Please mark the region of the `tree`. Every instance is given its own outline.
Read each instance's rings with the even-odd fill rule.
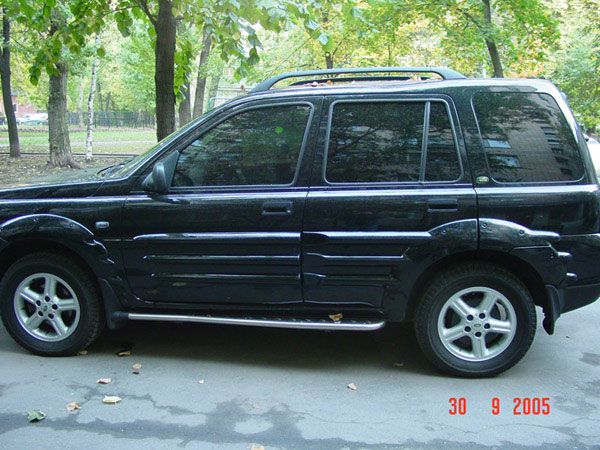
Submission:
[[[10,153],[10,157],[20,157],[20,147],[16,119],[12,101],[11,64],[10,39],[10,20],[7,8],[3,6],[2,11],[2,44],[0,50],[0,73],[3,99],[4,109],[8,126]]]
[[[310,19],[313,3],[318,4],[317,0],[306,2],[298,0],[286,0],[279,2],[268,0],[226,0],[217,2],[184,0],[122,0],[116,19],[120,30],[126,31],[132,20],[124,15],[123,9],[129,6],[133,14],[140,9],[151,24],[151,34],[154,38],[157,136],[159,140],[174,131],[176,96],[183,83],[175,84],[175,56],[177,41],[177,21],[181,20],[189,24],[197,24],[212,36],[214,44],[224,60],[237,60],[239,64],[235,72],[236,77],[243,78],[249,74],[249,68],[259,61],[258,50],[261,45],[256,33],[255,24],[259,24],[263,29],[279,31],[286,22],[294,21],[307,23]]]
[[[600,124],[600,30],[597,25],[600,18],[600,11],[598,2],[588,2],[584,0],[576,0],[570,2],[569,8],[563,12],[565,16],[562,21],[561,28],[563,37],[560,50],[554,55],[553,67],[549,72],[550,77],[567,95],[570,102],[580,121],[592,130]]]
[[[32,62],[29,69],[30,81],[36,85],[44,68],[49,77],[49,88],[47,108],[48,112],[49,140],[50,156],[48,166],[70,167],[75,168],[80,166],[73,158],[70,145],[67,117],[67,83],[70,63],[74,56],[79,54],[86,45],[86,36],[99,31],[104,24],[104,17],[91,14],[98,3],[94,0],[46,0],[42,7],[34,0],[17,0],[16,18],[31,32],[30,50],[33,54]],[[99,49],[99,55],[103,52]]]
[[[202,46],[199,58],[195,95],[193,111],[193,118],[199,117],[203,113],[207,76],[207,66],[212,46],[212,37],[208,27],[203,27],[202,32]]]
[[[98,56],[95,55],[92,62],[91,77],[90,88],[88,96],[87,111],[86,138],[86,156],[85,154],[86,161],[90,161],[92,159],[93,143],[93,137],[92,137],[94,122],[94,99],[96,90],[97,80]],[[96,34],[95,41],[95,48],[99,48],[100,39],[99,34]]]
[[[424,0],[418,0],[413,3],[414,8],[430,20],[445,35],[442,43],[447,50],[454,52],[467,50],[468,53],[474,48],[485,46],[494,77],[503,77],[506,71],[506,66],[531,58],[538,61],[544,58],[546,50],[553,47],[556,43],[559,35],[556,22],[543,0],[442,0],[435,2]],[[466,65],[476,66],[479,57],[476,53],[475,61],[471,60]]]
[[[155,83],[157,131],[157,140],[162,139],[175,130],[175,101],[176,101],[174,80],[175,70],[176,26],[176,22],[173,10],[173,0],[157,0],[158,5],[155,12],[151,10],[151,6],[147,0],[133,0],[144,13],[152,25],[155,36],[154,50],[155,56],[155,69],[154,73]]]

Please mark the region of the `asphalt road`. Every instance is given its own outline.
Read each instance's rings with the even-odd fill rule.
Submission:
[[[189,448],[250,449],[254,443],[265,448],[328,449],[443,448],[447,449],[514,448],[600,448],[600,301],[593,305],[560,318],[555,336],[547,336],[540,327],[532,348],[521,364],[494,379],[468,380],[447,377],[432,370],[417,349],[414,338],[406,327],[390,326],[376,333],[334,333],[174,324],[131,324],[122,330],[105,334],[84,356],[65,358],[44,358],[32,356],[16,345],[2,328],[0,332],[0,449],[50,449]],[[513,415],[514,397],[550,397],[550,415]],[[449,397],[465,397],[466,415],[449,415]],[[36,409],[46,412],[46,420],[31,424],[27,421],[26,412]],[[104,395],[117,395],[123,399],[118,405],[102,404]],[[492,415],[491,398],[500,398],[500,415]],[[114,353],[133,344],[131,357],[117,357]],[[80,411],[66,412],[66,405],[74,400],[81,404]],[[100,377],[112,377],[111,385],[95,384]],[[132,364],[142,363],[141,374],[132,375]],[[354,382],[356,391],[346,387]]]

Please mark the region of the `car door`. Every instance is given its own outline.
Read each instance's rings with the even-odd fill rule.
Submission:
[[[184,304],[253,304],[301,302],[300,233],[310,168],[303,168],[303,161],[310,159],[315,137],[315,118],[319,116],[321,98],[309,97],[278,100],[255,100],[226,110],[196,131],[173,151],[180,152],[171,187],[166,195],[155,195],[138,190],[127,198],[123,214],[123,263],[128,281],[135,295],[144,301],[165,305]]]
[[[477,245],[475,192],[466,170],[465,153],[451,99],[445,96],[402,95],[364,96],[357,97],[331,97],[326,99],[313,174],[313,180],[308,196],[303,231],[303,269],[305,302],[335,305],[350,305],[384,308],[400,317],[404,312],[410,289],[425,267],[442,257],[456,251],[474,250]]]

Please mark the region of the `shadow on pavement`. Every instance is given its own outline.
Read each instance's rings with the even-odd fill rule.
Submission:
[[[120,350],[132,347],[136,356],[151,356],[163,358],[184,358],[226,363],[305,369],[322,369],[342,367],[372,369],[387,368],[391,370],[437,375],[421,353],[410,324],[390,325],[377,332],[329,332],[226,326],[168,323],[133,323],[117,331],[106,331],[89,350],[96,354],[114,354]]]

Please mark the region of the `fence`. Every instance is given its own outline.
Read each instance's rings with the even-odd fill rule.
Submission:
[[[94,119],[95,127],[112,128],[124,127],[131,128],[153,128],[155,125],[155,118],[153,112],[143,111],[97,111],[94,115]],[[84,126],[88,116],[84,112],[81,123],[78,113],[70,111],[68,119],[70,125],[79,126]]]

